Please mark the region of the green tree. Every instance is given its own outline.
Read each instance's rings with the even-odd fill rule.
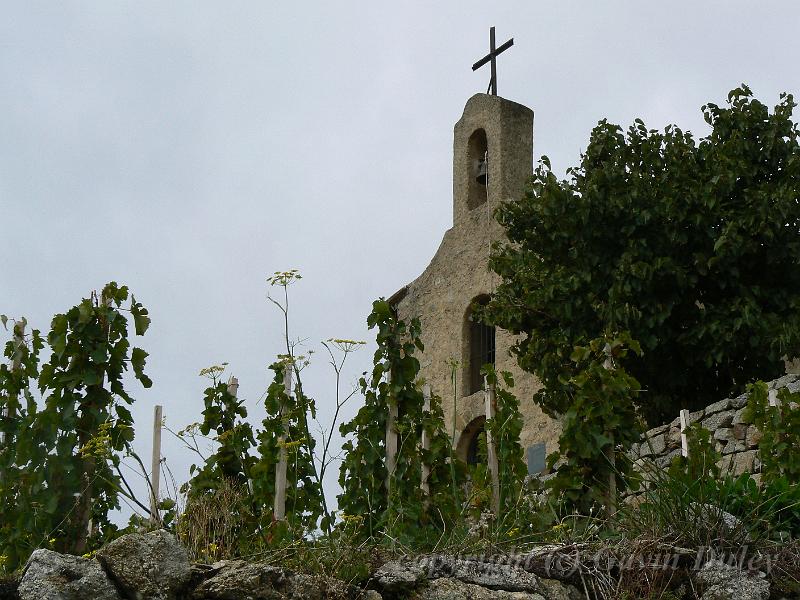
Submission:
[[[489,266],[503,279],[484,314],[484,320],[522,336],[513,349],[522,368],[536,374],[545,386],[534,397],[548,415],[566,414],[572,405],[571,382],[578,367],[570,358],[575,347],[584,345],[610,331],[626,331],[641,344],[642,355],[626,359],[625,370],[643,386],[637,402],[651,424],[673,416],[679,407],[696,408],[743,389],[748,380],[778,376],[783,370],[782,358],[800,354],[800,202],[800,149],[797,125],[792,121],[793,97],[784,93],[772,112],[743,85],[729,93],[727,106],[705,105],[702,112],[712,131],[697,143],[691,133],[670,125],[662,132],[647,129],[639,119],[626,131],[604,120],[595,127],[579,166],[570,169],[566,180],[558,180],[543,156],[522,199],[502,204],[496,216],[507,232],[508,242],[496,244]]]

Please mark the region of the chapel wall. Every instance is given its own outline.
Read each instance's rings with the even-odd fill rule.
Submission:
[[[401,319],[420,318],[425,349],[419,356],[421,367],[420,377],[430,384],[433,393],[441,397],[448,432],[456,431],[452,441],[455,448],[468,424],[485,413],[484,392],[468,394],[469,350],[465,323],[472,301],[482,295],[491,295],[500,280],[488,268],[491,243],[504,239],[504,231],[494,218],[494,211],[502,201],[519,199],[533,170],[533,111],[522,105],[492,95],[476,94],[466,103],[463,114],[454,127],[453,148],[453,227],[447,231],[433,259],[422,274],[390,299]],[[523,450],[538,443],[545,443],[547,454],[556,449],[560,428],[557,422],[544,415],[531,398],[541,385],[534,376],[521,370],[509,351],[515,340],[509,332],[495,330],[495,366],[498,371],[511,371],[516,383],[513,392],[519,399],[524,424],[520,440]],[[488,187],[475,182],[479,160],[488,154]],[[458,362],[454,403],[451,364],[454,360]]]

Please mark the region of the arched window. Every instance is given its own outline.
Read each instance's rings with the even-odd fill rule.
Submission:
[[[485,130],[481,129],[477,129],[470,137],[467,145],[468,149],[468,192],[467,201],[468,209],[471,210],[479,206],[487,201],[488,169],[488,145]]]
[[[486,364],[495,364],[495,328],[484,324],[473,318],[472,304],[485,305],[489,302],[489,296],[483,295],[475,299],[468,310],[467,320],[465,326],[467,337],[466,344],[468,351],[467,367],[468,371],[467,390],[470,395],[483,389],[484,385],[483,376],[480,369]]]

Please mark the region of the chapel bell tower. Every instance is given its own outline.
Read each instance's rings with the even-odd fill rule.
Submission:
[[[473,211],[481,207],[480,215],[485,218],[488,203],[488,210],[494,210],[501,201],[519,198],[526,180],[530,176],[533,157],[533,111],[527,107],[494,95],[476,93],[466,104],[461,118],[454,127],[453,166],[453,223],[457,228],[478,217]]]

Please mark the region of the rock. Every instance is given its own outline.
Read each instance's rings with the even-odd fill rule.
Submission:
[[[732,424],[736,425],[737,424],[746,423],[744,418],[744,414],[747,408],[741,408],[735,411]]]
[[[61,554],[45,549],[38,549],[33,552],[26,565],[18,590],[20,600],[123,600],[97,560]]]
[[[734,440],[726,445],[723,451],[723,455],[729,455],[746,451],[748,449],[746,444],[742,441]],[[731,467],[729,466],[722,470],[725,471],[729,470]]]
[[[473,588],[463,586],[474,586],[484,590],[490,590],[497,595],[479,597],[540,598],[558,600],[569,597],[571,587],[559,582],[543,583],[547,581],[519,565],[508,563],[508,557],[497,557],[493,559],[462,558],[445,555],[429,555],[413,560],[401,560],[388,562],[374,573],[371,584],[389,597],[406,595],[417,589],[420,598],[459,597],[473,597],[465,594]],[[431,590],[449,594],[446,596],[434,596]],[[523,595],[499,595],[501,592],[518,593]],[[448,583],[433,583],[448,579]],[[431,583],[423,590],[426,581]]]
[[[319,576],[297,574],[290,570],[277,567],[262,562],[246,563],[241,560],[214,564],[215,574],[195,588],[190,597],[194,600],[281,600],[288,599],[321,600],[337,598],[368,598],[365,592],[356,589],[340,581]]]
[[[666,442],[665,435],[659,434],[654,437],[646,439],[641,445],[640,454],[642,457],[653,456],[657,456],[663,453],[666,448]]]
[[[769,383],[769,389],[779,389],[785,387],[790,384],[798,380],[798,374],[787,374]],[[796,361],[799,359],[793,359]],[[800,363],[797,364],[800,366]]]
[[[754,463],[757,454],[757,450],[749,450],[744,452],[740,452],[734,455],[732,471],[732,475],[740,475],[744,473],[749,473],[753,471]]]
[[[669,423],[664,425],[658,426],[649,430],[644,434],[644,438],[652,438],[662,433],[666,432],[669,427]]]
[[[372,576],[374,583],[382,592],[394,595],[395,594],[406,593],[414,589],[427,579],[427,569],[419,561],[407,560],[395,560],[384,564]]]
[[[538,593],[514,592],[500,591],[487,589],[477,585],[466,583],[450,578],[440,578],[432,581],[425,587],[412,596],[413,600],[491,600],[495,599],[502,600],[549,600],[544,596]]]
[[[673,450],[666,455],[659,458],[655,461],[658,466],[662,468],[667,468],[672,462],[674,458],[681,455],[681,448],[676,448],[678,449]]]
[[[173,535],[163,530],[159,530],[146,533],[134,533],[122,536],[108,544],[97,552],[97,558],[103,566],[110,577],[126,597],[153,600],[174,600],[179,592],[185,588],[190,578],[191,571],[186,550]]]
[[[707,406],[705,409],[705,415],[708,416],[729,409],[731,406],[731,399],[724,399],[722,400]]]
[[[681,448],[681,431],[679,426],[677,427],[672,427],[666,435],[667,435],[666,439],[667,447],[671,450],[677,449]]]
[[[721,442],[730,442],[734,440],[735,434],[733,429],[728,427],[724,428],[718,429],[713,433],[713,439],[717,440]]]
[[[500,561],[488,561],[465,559],[442,555],[434,555],[428,558],[428,578],[432,579],[436,577],[449,577],[464,582],[495,590],[527,592],[540,592],[539,579],[536,575],[514,565],[504,564]]]
[[[738,409],[742,409],[746,406],[748,401],[748,397],[747,393],[746,393],[731,399],[731,404],[732,408]]]
[[[748,426],[743,423],[738,423],[733,426],[733,436],[736,440],[743,441],[745,440],[747,436]]]
[[[548,600],[585,600],[585,596],[573,586],[557,580],[549,579],[540,579],[540,583],[543,589],[543,595]]]
[[[746,571],[714,559],[707,562],[694,577],[704,588],[704,592],[700,600],[767,600],[770,593],[770,583],[764,579],[749,575]]]
[[[722,429],[731,427],[735,413],[732,410],[727,412],[719,412],[704,419],[701,423],[707,429],[712,432]]]
[[[737,517],[712,504],[691,502],[689,506],[689,516],[694,523],[695,529],[705,532],[709,537],[709,542],[720,541],[737,544],[746,544],[751,541],[750,534],[744,523]]]
[[[747,428],[746,439],[747,445],[752,448],[759,446],[760,442],[763,437],[763,433],[758,429],[754,426],[750,426]]]

